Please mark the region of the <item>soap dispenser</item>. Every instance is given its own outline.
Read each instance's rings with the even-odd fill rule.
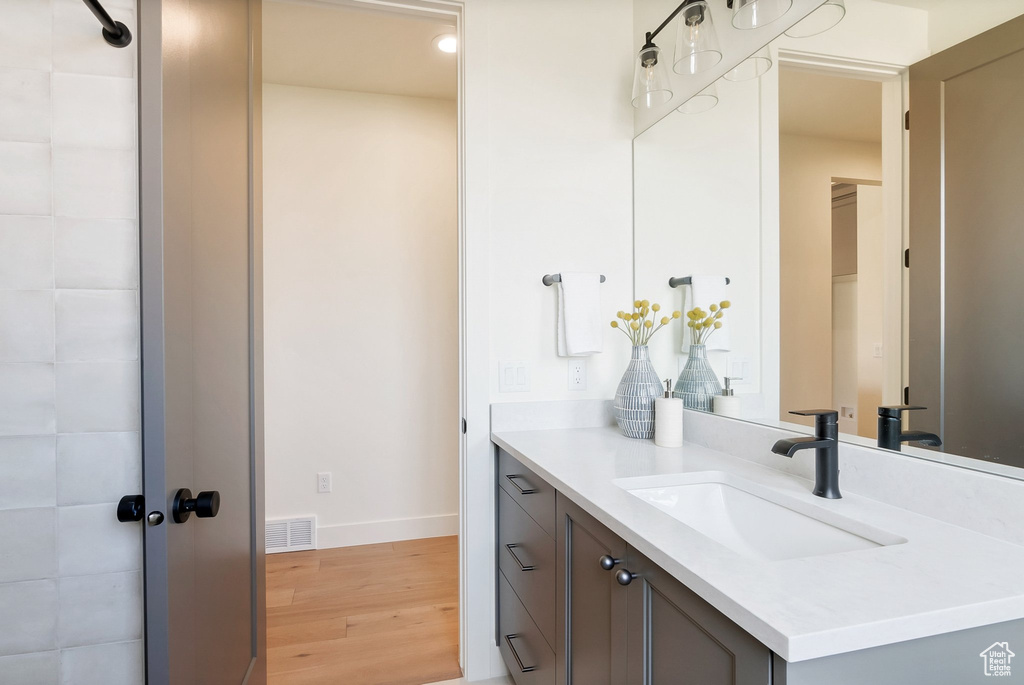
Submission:
[[[735,418],[740,418],[740,402],[739,397],[735,396],[733,389],[731,387],[730,382],[734,380],[741,380],[741,378],[735,377],[724,377],[725,386],[720,395],[716,395],[713,399],[713,410],[715,414]]]
[[[666,389],[664,397],[655,399],[655,444],[661,447],[681,447],[683,442],[683,416],[684,400],[672,396],[672,379],[665,379]]]

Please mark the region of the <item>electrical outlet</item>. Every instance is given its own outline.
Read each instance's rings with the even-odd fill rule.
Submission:
[[[332,490],[332,474],[329,472],[322,472],[317,474],[317,493],[330,493]]]
[[[873,358],[883,358],[883,343],[873,343]]]
[[[581,391],[587,389],[586,360],[582,358],[569,359],[568,366],[568,389],[571,391]]]

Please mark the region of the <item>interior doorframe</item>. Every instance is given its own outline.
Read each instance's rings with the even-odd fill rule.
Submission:
[[[883,402],[887,404],[903,404],[902,391],[909,373],[909,342],[907,286],[909,277],[903,265],[903,252],[909,245],[909,207],[906,199],[909,187],[909,136],[904,126],[904,115],[909,105],[909,66],[833,56],[787,49],[778,49],[777,60],[779,67],[832,76],[880,82],[882,86],[882,178],[898,178],[901,182],[883,184],[884,242],[886,255],[893,255],[886,261],[883,276],[885,293],[900,291],[900,299],[886,297],[883,313],[884,325],[883,344],[884,360]],[[776,174],[776,190],[778,190],[778,147],[774,151]],[[778,130],[777,111],[773,127]],[[763,127],[767,123],[762,115]]]
[[[486,384],[482,392],[469,381],[480,373],[470,373],[470,359],[476,359],[481,352],[485,361],[487,352],[485,323],[471,322],[467,316],[469,283],[473,281],[473,289],[483,293],[487,291],[487,281],[471,275],[468,243],[466,175],[467,157],[466,132],[465,2],[458,0],[283,0],[305,4],[358,8],[364,10],[454,20],[459,48],[457,55],[457,206],[459,358],[459,424],[451,428],[459,434],[459,662],[466,678],[475,679],[493,676],[493,653],[472,638],[485,632],[480,625],[471,625],[470,605],[476,606],[474,587],[487,571],[478,567],[472,560],[470,539],[475,537],[469,528],[467,512],[473,509],[473,479],[469,475],[469,435],[478,436],[482,428],[489,436],[489,425],[477,426],[477,421],[471,421],[472,433],[464,427],[473,407],[487,407]],[[259,353],[262,360],[262,318],[261,314],[258,321]],[[261,512],[265,495],[261,490],[259,506]],[[262,419],[262,396],[257,410]],[[254,34],[263,28],[253,24]],[[257,34],[252,42],[260,40]]]

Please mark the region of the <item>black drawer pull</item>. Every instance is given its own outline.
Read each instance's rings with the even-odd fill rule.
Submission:
[[[519,566],[521,571],[525,572],[528,571],[533,571],[536,567],[533,565],[525,565],[519,558],[513,549],[520,546],[516,544],[506,544],[505,546],[507,550]]]
[[[534,666],[525,666],[522,660],[518,654],[511,640],[521,637],[519,634],[512,634],[510,635],[505,635],[504,638],[521,672],[526,673],[534,671],[537,668]]]
[[[506,479],[514,485],[521,495],[535,494],[539,491],[529,486],[525,489],[515,480],[522,478],[522,476],[516,475],[505,475]]]

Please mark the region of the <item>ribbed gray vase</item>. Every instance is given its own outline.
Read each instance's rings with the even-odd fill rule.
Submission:
[[[662,383],[650,360],[649,350],[647,346],[633,346],[631,360],[615,394],[614,405],[614,414],[620,428],[625,436],[637,439],[650,439],[654,438],[655,422],[654,400],[663,395]]]
[[[706,344],[692,344],[689,348],[689,355],[686,365],[678,377],[673,394],[674,397],[683,399],[685,408],[713,413],[713,398],[722,393],[722,388],[716,375],[708,360],[707,355]]]

